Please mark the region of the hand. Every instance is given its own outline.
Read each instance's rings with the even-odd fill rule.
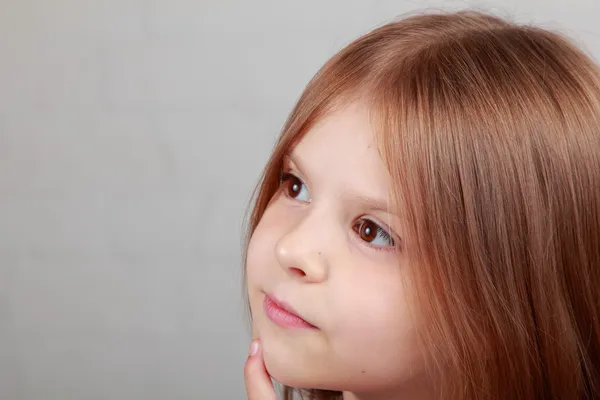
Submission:
[[[244,376],[248,400],[276,400],[276,394],[270,377],[266,369],[264,362],[263,355],[259,339],[252,340],[249,356],[244,367]]]

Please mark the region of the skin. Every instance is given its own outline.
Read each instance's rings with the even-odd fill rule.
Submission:
[[[415,331],[419,321],[410,310],[411,298],[410,266],[402,258],[402,244],[406,242],[401,230],[401,219],[388,209],[390,186],[389,176],[378,152],[367,111],[357,103],[334,112],[315,126],[289,153],[284,162],[284,181],[265,212],[250,241],[247,262],[248,291],[253,320],[253,336],[260,341],[259,351],[249,358],[244,372],[249,399],[275,399],[270,377],[289,386],[344,391],[344,399],[429,399],[427,379],[424,373],[423,360]],[[281,327],[267,317],[263,305],[266,293],[290,304],[302,318],[314,325],[314,329]]]

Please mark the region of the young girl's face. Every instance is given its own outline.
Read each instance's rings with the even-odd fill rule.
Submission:
[[[420,379],[423,365],[415,334],[416,322],[408,308],[411,298],[410,267],[403,262],[402,249],[395,250],[393,244],[402,244],[401,218],[388,209],[390,184],[387,171],[379,155],[366,110],[356,104],[335,112],[315,126],[285,158],[281,186],[266,210],[250,241],[247,262],[248,289],[255,337],[261,338],[267,370],[276,380],[294,387],[370,392],[411,391]],[[302,321],[281,310],[273,301],[295,313]]]

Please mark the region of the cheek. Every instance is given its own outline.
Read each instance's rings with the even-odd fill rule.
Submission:
[[[252,236],[248,246],[246,262],[246,274],[249,290],[257,285],[261,280],[261,275],[264,271],[264,266],[267,261],[267,243],[261,234],[257,229]]]
[[[339,347],[336,352],[343,354],[347,363],[362,366],[368,376],[376,376],[380,379],[394,381],[402,380],[403,375],[407,377],[421,366],[422,357],[418,346],[415,317],[410,310],[410,289],[404,284],[401,276],[394,274],[365,276],[346,278],[344,288],[338,289],[336,307],[339,318],[335,328],[333,343]]]
[[[260,321],[262,313],[262,292],[265,288],[266,274],[267,270],[266,266],[270,264],[269,255],[274,252],[269,251],[269,238],[265,230],[261,228],[260,223],[255,230],[249,242],[247,251],[246,264],[246,280],[250,310],[252,317],[252,334],[254,338],[260,336]]]
[[[262,297],[261,292],[270,288],[271,283],[275,281],[279,274],[283,273],[277,261],[275,250],[277,242],[282,234],[281,218],[277,219],[273,208],[268,208],[252,235],[248,245],[246,264],[246,276],[249,295],[252,307],[258,306],[262,309],[262,303],[253,302],[253,298]]]
[[[249,242],[246,263],[246,269],[248,284],[258,284],[264,281],[264,275],[268,268],[275,260],[275,246],[277,239],[276,227],[270,224],[266,213],[257,226]]]

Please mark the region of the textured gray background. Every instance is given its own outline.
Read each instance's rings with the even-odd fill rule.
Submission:
[[[525,21],[536,21],[553,28],[559,27],[578,39],[593,54],[600,55],[599,0],[514,0],[502,2],[354,1],[104,0],[0,0],[0,398],[30,400],[110,399],[137,400],[180,399],[245,399],[242,370],[248,343],[248,331],[244,325],[240,279],[240,226],[251,190],[279,130],[300,91],[321,64],[348,41],[396,15],[428,5],[450,9],[474,5]]]

